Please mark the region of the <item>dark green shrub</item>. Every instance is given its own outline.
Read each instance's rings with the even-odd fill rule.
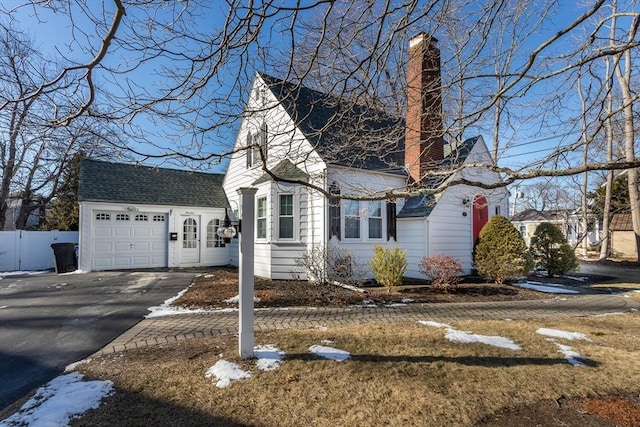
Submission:
[[[549,277],[577,270],[578,264],[575,253],[558,227],[550,223],[541,223],[537,227],[531,240],[530,250],[537,268],[547,271]]]
[[[479,274],[485,278],[494,280],[500,284],[507,280],[528,274],[533,266],[533,260],[524,240],[517,230],[505,217],[496,215],[484,226],[479,235],[474,251],[474,264]]]

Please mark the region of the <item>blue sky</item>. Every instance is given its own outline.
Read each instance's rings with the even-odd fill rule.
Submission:
[[[548,135],[541,135],[533,131],[538,127],[539,123],[524,123],[513,131],[504,131],[503,140],[513,139],[515,146],[504,153],[501,165],[515,167],[537,158],[561,144],[571,143],[579,138],[579,129],[562,122],[561,116],[556,129],[549,128]],[[66,17],[59,17],[45,12],[40,15],[41,23],[37,21],[28,7],[18,15],[20,27],[34,38],[37,45],[49,53],[50,58],[55,56],[55,49],[80,61],[87,60],[90,55],[82,54],[77,43],[67,46],[71,40],[69,24]],[[526,48],[531,49],[547,37],[582,13],[584,6],[577,8],[575,1],[560,1],[558,7],[558,12],[536,36]],[[222,27],[226,13],[222,6],[215,6],[205,14],[198,17],[196,25],[204,31]],[[212,147],[231,146],[239,122],[235,123],[205,136],[205,143]],[[185,129],[185,137],[172,139],[160,136],[164,127],[161,119],[154,122],[143,120],[137,123],[151,133],[158,133],[157,142],[170,148],[172,144],[188,140],[189,129]],[[141,84],[150,80],[151,70],[143,68],[130,74],[131,78]],[[264,38],[271,37],[271,42],[275,44],[288,42],[279,31],[274,30],[269,34],[263,34]],[[25,3],[23,0],[4,0],[3,7],[8,8]],[[220,165],[207,168],[212,171],[223,172],[226,166],[226,162]],[[76,24],[86,26],[89,21],[82,21],[79,14],[75,14]],[[222,80],[218,83],[222,91],[232,83]],[[114,63],[119,57],[117,53],[106,62],[111,65],[119,65]],[[488,145],[492,143],[490,134],[483,133]],[[242,103],[244,94],[236,93],[238,103]],[[173,7],[182,7],[183,2],[176,2]],[[246,75],[252,75],[254,70],[248,69]],[[201,124],[206,126],[206,118],[202,118]],[[466,133],[466,137],[475,136]],[[149,146],[141,146],[145,150]]]

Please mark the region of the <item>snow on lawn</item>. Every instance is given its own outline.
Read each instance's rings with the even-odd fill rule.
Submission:
[[[312,345],[309,349],[309,351],[323,358],[341,362],[347,359],[351,356],[349,352],[331,347],[325,346],[316,345]]]
[[[70,420],[82,414],[88,410],[98,408],[102,398],[110,396],[114,391],[112,381],[82,381],[83,377],[80,373],[71,373],[56,378],[37,390],[34,396],[25,403],[18,412],[0,422],[0,427],[19,426],[65,426],[69,424]]]
[[[285,353],[279,349],[271,345],[267,345],[263,346],[258,346],[254,348],[254,354],[257,359],[256,364],[258,369],[262,371],[269,371],[277,369],[280,365],[283,359],[284,359]]]
[[[520,350],[523,348],[516,344],[510,339],[499,336],[490,336],[477,334],[473,334],[469,332],[457,330],[449,325],[437,322],[429,321],[419,321],[418,323],[428,326],[447,329],[445,336],[446,338],[453,342],[462,343],[480,343],[513,350]]]
[[[575,351],[574,351],[572,347],[559,343],[552,339],[548,339],[549,341],[554,343],[558,348],[560,353],[562,353],[567,361],[574,366],[586,366],[580,359],[585,360],[585,358]]]
[[[251,377],[251,373],[243,370],[238,364],[224,360],[220,360],[214,365],[208,369],[205,375],[206,378],[216,377],[217,381],[216,386],[220,388],[224,388],[229,386],[234,381],[249,378]]]
[[[541,335],[558,338],[563,338],[569,340],[584,340],[591,341],[585,334],[577,332],[569,332],[561,330],[546,328],[540,328],[535,331]]]
[[[572,347],[557,342],[554,338],[560,338],[570,340],[582,340],[591,341],[585,334],[577,332],[570,332],[561,330],[546,328],[540,328],[535,331],[542,336],[554,337],[546,339],[558,347],[558,351],[563,354],[566,360],[573,366],[586,366],[580,359],[587,360],[578,353],[574,351]]]
[[[560,294],[578,294],[579,292],[575,290],[565,288],[561,285],[557,284],[544,284],[541,282],[537,282],[528,281],[524,282],[517,282],[512,284],[518,287],[532,290],[545,293]]]
[[[239,294],[235,296],[224,301],[228,304],[239,304],[240,298]],[[256,303],[260,302],[260,298],[256,297],[253,298],[254,302],[255,303]]]
[[[234,381],[250,378],[252,373],[243,370],[238,364],[224,360],[219,360],[216,364],[209,368],[205,374],[205,378],[210,378],[215,377],[217,381],[216,386],[220,388],[228,387]],[[277,369],[285,358],[285,353],[281,350],[272,345],[254,346],[254,355],[256,359],[256,365],[259,370],[264,371],[271,371]]]

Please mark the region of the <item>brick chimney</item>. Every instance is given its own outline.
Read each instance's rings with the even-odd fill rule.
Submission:
[[[439,167],[444,157],[441,86],[440,61],[440,52],[436,45],[438,40],[432,36],[422,33],[409,40],[409,56],[407,70],[407,108],[405,138],[405,166],[413,182],[419,183],[426,171]]]

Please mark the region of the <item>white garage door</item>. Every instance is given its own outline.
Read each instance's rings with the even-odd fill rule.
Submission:
[[[94,211],[93,218],[93,254],[92,269],[99,270],[137,268],[167,267],[167,215],[162,213]]]

